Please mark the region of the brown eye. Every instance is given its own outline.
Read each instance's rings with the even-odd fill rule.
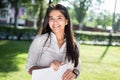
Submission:
[[[58,19],[62,19],[60,16]]]
[[[49,18],[49,21],[53,21],[54,19],[53,18]]]

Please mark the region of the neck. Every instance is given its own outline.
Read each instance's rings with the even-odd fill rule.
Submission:
[[[64,42],[64,32],[63,34],[61,33],[57,34],[59,33],[55,34],[57,39],[57,43],[59,47],[60,48],[61,48]]]
[[[61,41],[64,40],[64,32],[63,34],[61,33],[57,33],[59,34],[55,34],[57,39],[57,41]]]

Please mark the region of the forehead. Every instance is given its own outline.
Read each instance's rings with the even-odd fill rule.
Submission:
[[[61,10],[52,10],[49,15],[50,17],[57,16],[65,16],[59,11]]]

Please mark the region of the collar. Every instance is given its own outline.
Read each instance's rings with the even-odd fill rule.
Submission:
[[[51,34],[51,39],[52,37],[54,41],[55,40],[57,43],[57,39],[56,36],[52,31]],[[66,41],[66,38],[64,38],[64,41]]]

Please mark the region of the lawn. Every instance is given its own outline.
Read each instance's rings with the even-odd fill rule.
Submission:
[[[120,80],[120,46],[119,47],[111,46],[102,46],[84,45],[80,45],[80,51],[81,55],[80,56],[82,63],[82,67],[81,76],[77,79],[80,80]],[[31,42],[29,41],[14,41],[0,40],[0,80],[31,80],[31,76],[25,71],[25,67],[27,54],[28,49]],[[100,61],[100,58],[104,53],[105,55]]]

